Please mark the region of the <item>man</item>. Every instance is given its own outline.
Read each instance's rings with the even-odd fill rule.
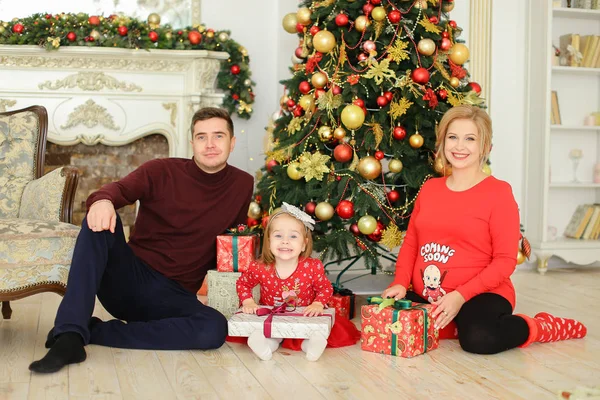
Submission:
[[[50,349],[46,356],[30,365],[30,370],[45,373],[58,371],[65,365],[84,361],[86,357],[84,346],[90,343],[121,348],[173,350],[190,349],[214,349],[223,345],[227,332],[227,321],[223,315],[197,301],[196,294],[208,269],[214,268],[216,255],[216,236],[229,228],[245,222],[253,190],[253,177],[226,163],[235,143],[233,124],[227,112],[218,108],[204,108],[195,113],[191,123],[193,159],[168,158],[149,161],[121,180],[104,186],[87,198],[88,213],[76,242],[66,293],[58,309],[54,327],[49,333],[46,347]],[[122,224],[115,210],[139,200],[141,205],[129,244],[125,241]],[[107,311],[117,319],[105,322],[92,316],[96,295]]]

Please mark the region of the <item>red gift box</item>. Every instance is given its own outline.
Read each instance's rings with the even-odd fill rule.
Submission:
[[[221,272],[243,272],[248,268],[251,262],[255,260],[259,246],[259,237],[256,235],[219,235],[217,238],[217,270]]]
[[[382,307],[378,304],[365,305],[361,309],[362,326],[361,331],[361,346],[362,350],[408,358],[419,355],[437,348],[439,344],[438,330],[434,328],[434,322],[431,316],[434,306],[430,304],[411,303],[407,300],[399,300],[392,306]]]
[[[339,289],[341,290],[336,290],[326,305],[331,308],[335,308],[336,314],[342,317],[349,319],[353,319],[355,314],[355,309],[354,305],[355,297],[352,291],[348,289]]]

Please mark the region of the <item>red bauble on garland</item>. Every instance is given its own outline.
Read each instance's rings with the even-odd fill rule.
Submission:
[[[316,35],[320,30],[319,26],[313,25],[310,29],[309,31],[312,36]]]
[[[444,89],[440,89],[437,94],[440,99],[445,100],[447,97],[447,91]]]
[[[474,82],[469,82],[469,84],[467,86],[473,91],[475,91],[478,95],[480,94],[482,89],[480,85],[478,83]]]
[[[369,16],[374,7],[374,5],[370,3],[366,3],[362,8],[365,16]]]
[[[383,96],[389,101],[387,102],[391,102],[393,98],[393,92],[389,91],[385,91],[387,92],[384,92]]]
[[[100,20],[98,16],[90,16],[88,19],[88,23],[91,25],[96,25],[94,26],[100,25]]]
[[[413,70],[411,76],[412,80],[417,83],[421,84],[425,84],[429,81],[430,75],[428,70],[424,68],[420,67]]]
[[[266,167],[268,171],[268,172],[272,172],[272,168],[277,165],[279,165],[279,164],[276,160],[272,159],[266,163]]]
[[[157,42],[159,37],[159,35],[154,31],[150,31],[148,34],[149,39],[153,42]]]
[[[240,73],[240,67],[237,65],[232,65],[230,69],[230,70],[232,74],[236,75]]]
[[[365,104],[364,100],[358,98],[353,101],[353,104],[358,106],[362,108],[366,107],[365,106]]]
[[[437,16],[433,16],[429,18],[429,21],[434,24],[438,24],[439,20]]]
[[[316,207],[317,204],[316,203],[311,201],[306,204],[304,208],[306,213],[313,215],[315,215],[314,214]]]
[[[249,217],[247,219],[247,224],[245,224],[249,227],[257,226],[259,223],[260,222],[256,219]]]
[[[299,91],[303,94],[306,94],[310,92],[311,88],[311,87],[308,81],[301,81],[298,87]]]
[[[440,50],[444,51],[448,51],[451,47],[451,41],[447,38],[442,38],[439,46]]]
[[[385,107],[389,103],[388,99],[384,96],[378,96],[377,101],[377,103],[379,107]]]
[[[315,99],[317,99],[324,94],[325,94],[325,90],[320,88],[315,90],[314,95]]]
[[[388,13],[388,20],[393,24],[394,24],[398,23],[401,19],[401,13],[397,10],[393,10]]]
[[[351,160],[353,156],[353,148],[349,145],[345,143],[343,143],[336,146],[333,153],[334,157],[335,160],[339,162],[347,162]]]
[[[403,140],[406,136],[406,132],[405,128],[401,126],[396,126],[393,131],[393,135],[394,139],[399,140]]]
[[[341,13],[336,16],[335,21],[336,25],[342,27],[340,26],[345,26],[348,24],[349,20],[347,15],[342,13]]]
[[[24,25],[17,23],[12,27],[12,31],[15,33],[20,34],[24,31]]]
[[[202,38],[202,35],[197,31],[190,31],[188,34],[188,39],[192,45],[196,45],[200,43]]]
[[[340,217],[344,219],[348,219],[354,216],[354,206],[352,202],[348,200],[343,200],[338,203],[338,204],[336,208],[336,212]]]
[[[392,190],[387,193],[387,197],[390,202],[393,203],[399,200],[400,196],[399,192],[395,190]]]
[[[385,228],[385,226],[381,221],[377,221],[377,226],[374,232],[371,234],[367,236],[369,240],[371,240],[375,242],[379,242],[382,238],[382,234]]]
[[[76,41],[77,37],[77,35],[73,32],[69,32],[67,35],[67,40],[71,42],[72,42]]]
[[[128,33],[128,27],[126,26],[120,25],[117,30],[119,35],[122,36],[126,36]]]
[[[303,24],[299,23],[297,23],[296,26],[296,31],[299,33],[304,33],[305,28]]]
[[[354,223],[350,225],[349,229],[351,233],[355,236],[359,236],[360,235],[360,231],[357,224],[355,223]]]
[[[457,25],[455,21],[454,20],[450,20],[448,23],[448,25],[454,29],[458,26]]]
[[[385,156],[384,152],[379,150],[374,153],[374,157],[378,160],[382,160]]]
[[[340,86],[334,85],[333,85],[331,89],[333,94],[336,95],[338,95],[342,93],[342,90]]]

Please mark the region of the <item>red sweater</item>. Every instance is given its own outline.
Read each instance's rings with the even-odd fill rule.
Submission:
[[[237,281],[236,287],[240,303],[247,299],[252,297],[252,289],[260,283],[260,305],[276,306],[282,303],[289,296],[295,297],[297,306],[308,306],[316,300],[326,305],[333,293],[332,285],[326,276],[323,264],[320,260],[312,258],[299,259],[297,269],[287,279],[279,279],[275,267],[271,265],[266,265],[258,261],[252,262],[248,269],[242,273],[241,277]]]
[[[147,162],[118,182],[108,184],[89,196],[86,203],[88,209],[97,200],[109,198],[117,209],[140,200],[139,212],[129,244],[138,258],[167,277],[178,282],[187,289],[195,293],[199,288],[208,270],[216,267],[216,237],[227,229],[246,222],[248,209],[253,190],[253,177],[247,173],[229,165],[218,173],[208,174],[198,168],[193,159],[167,158]]]
[[[487,292],[499,294],[507,299],[515,307],[515,291],[510,278],[515,269],[520,235],[520,225],[518,209],[509,184],[490,176],[475,186],[465,191],[455,192],[446,187],[446,178],[431,179],[425,183],[416,201],[407,232],[396,263],[396,276],[393,284],[400,284],[406,287],[412,282],[414,292],[431,302],[456,289],[467,301],[479,294]]]

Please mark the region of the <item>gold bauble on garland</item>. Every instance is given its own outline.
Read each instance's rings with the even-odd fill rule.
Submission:
[[[334,138],[338,140],[342,140],[346,135],[346,131],[340,126],[335,129],[333,133]]]
[[[248,217],[256,219],[260,219],[261,217],[261,209],[260,205],[256,202],[252,201],[249,206],[248,212],[247,215]]]
[[[324,30],[318,32],[313,38],[312,43],[313,47],[318,51],[322,53],[328,53],[334,48],[336,44],[336,40],[334,35],[330,31]]]
[[[424,139],[418,132],[410,136],[409,141],[410,146],[415,149],[422,147],[424,143]]]
[[[326,75],[324,73],[320,72],[316,72],[316,73],[312,75],[311,80],[312,85],[316,88],[322,88],[326,85],[328,80]]]
[[[384,7],[379,6],[372,9],[374,10],[371,11],[371,15],[374,21],[383,21],[386,17],[387,15]]]
[[[457,88],[460,84],[460,80],[456,77],[452,77],[449,82],[450,84],[453,88]]]
[[[311,22],[311,10],[305,7],[303,7],[297,10],[296,14],[297,22],[305,26],[310,24]]]
[[[359,173],[363,178],[371,180],[376,178],[380,175],[382,170],[382,166],[379,160],[372,156],[366,156],[360,160],[357,168]]]
[[[398,159],[391,159],[388,165],[389,171],[395,173],[399,173],[402,171],[403,167],[403,163]]]
[[[284,17],[282,21],[282,25],[285,31],[292,34],[297,33],[296,28],[296,26],[298,22],[297,18],[296,13],[289,13],[284,16]]]
[[[423,55],[428,56],[433,55],[436,49],[436,47],[435,42],[430,39],[427,38],[419,40],[417,47],[418,52]]]
[[[321,202],[319,203],[318,203],[315,209],[315,215],[318,219],[322,221],[326,221],[332,218],[334,214],[334,209],[332,205],[330,203],[326,202]]]
[[[363,32],[370,24],[370,22],[366,16],[362,15],[358,17],[357,17],[355,21],[355,29],[359,32]]]
[[[322,142],[328,142],[332,140],[333,138],[333,133],[332,129],[328,126],[327,125],[323,125],[318,129],[318,133],[319,137]]]
[[[148,24],[151,29],[155,29],[159,27],[161,19],[160,15],[156,13],[152,13],[148,16],[147,20]]]
[[[316,105],[314,97],[312,94],[306,94],[301,97],[298,103],[303,110],[308,111],[314,111],[315,105]]]
[[[455,43],[451,48],[449,53],[449,57],[452,62],[458,65],[462,65],[469,60],[469,49],[464,44],[460,43]]]
[[[360,128],[364,122],[365,116],[364,112],[361,107],[354,104],[347,105],[342,111],[341,117],[342,122],[346,128],[351,129],[351,130]]]
[[[100,39],[101,38],[101,34],[96,30],[92,30],[90,34],[90,38],[91,37],[96,41]]]
[[[295,180],[300,180],[304,175],[299,169],[300,164],[297,162],[292,162],[288,164],[287,169],[287,174],[290,179]]]
[[[377,227],[377,223],[376,219],[372,216],[368,215],[365,215],[358,220],[357,224],[360,232],[364,235],[369,235],[373,233],[376,229]]]
[[[518,250],[517,257],[517,264],[523,264],[521,263],[525,262],[526,258],[524,254],[521,250]]]

